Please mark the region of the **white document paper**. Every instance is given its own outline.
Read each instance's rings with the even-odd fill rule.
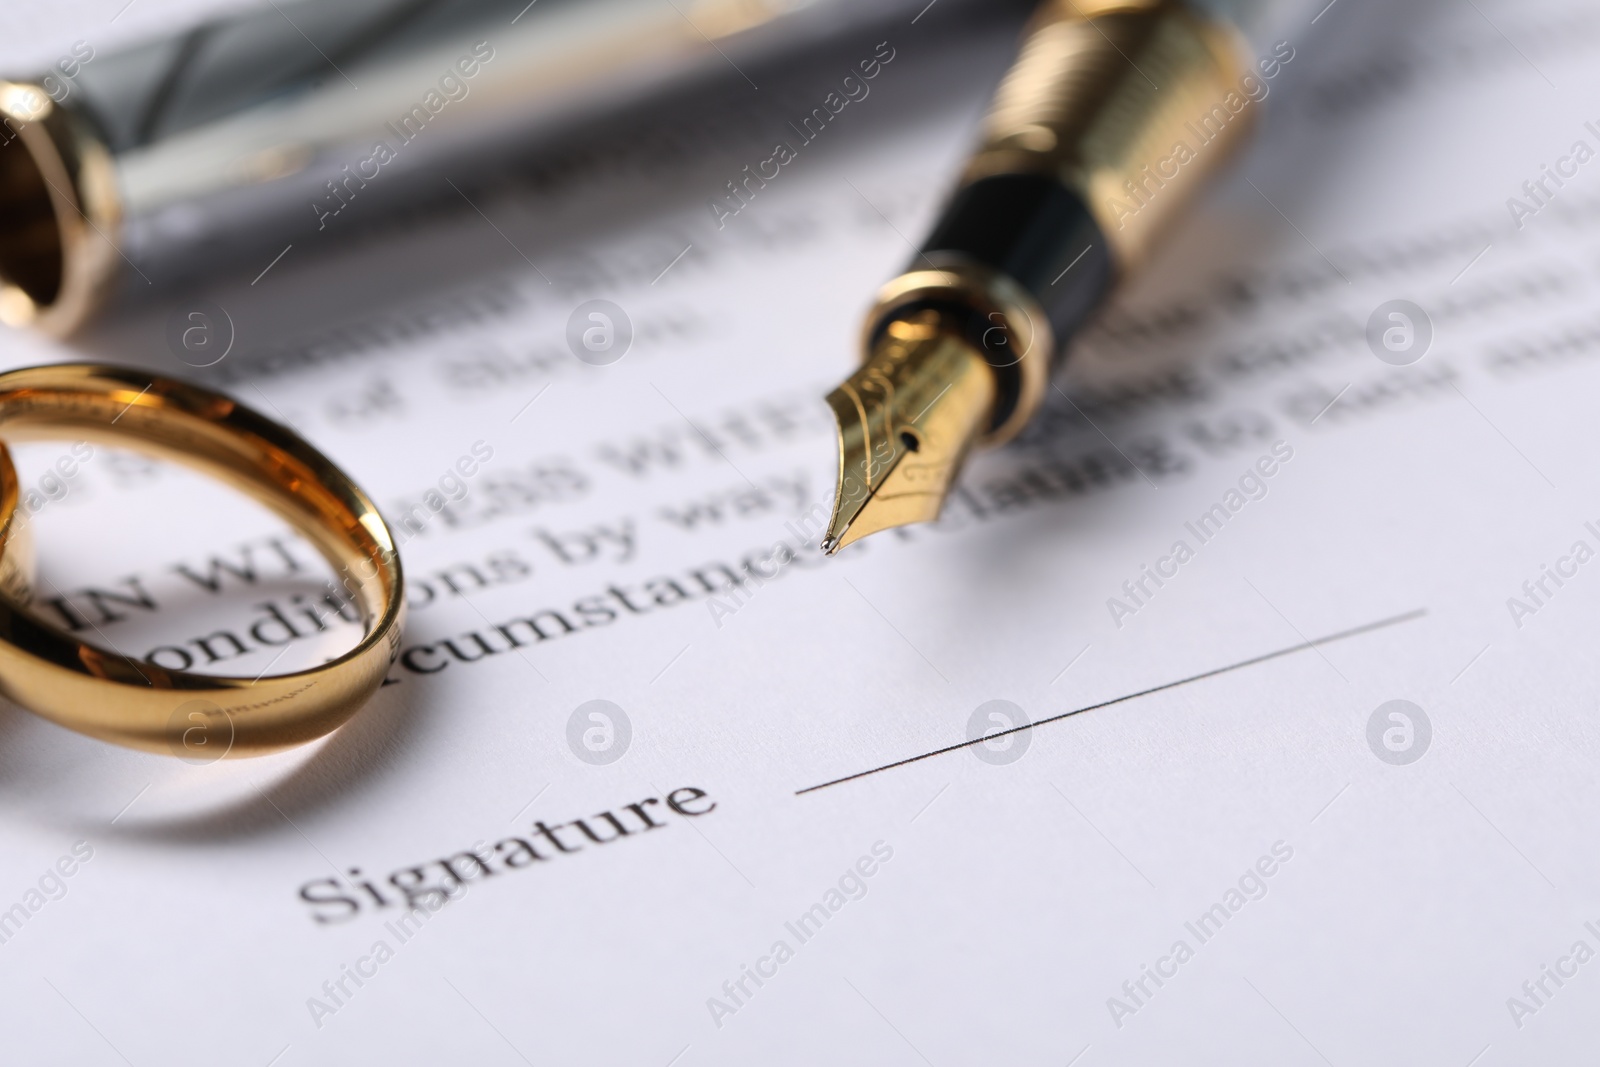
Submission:
[[[936,14],[888,35],[894,58],[862,99],[720,227],[706,203],[783,136],[785,109],[832,88],[825,68],[778,101],[729,101],[746,120],[595,151],[395,236],[286,258],[257,285],[225,280],[206,296],[238,313],[240,353],[205,372],[181,366],[161,345],[165,305],[66,347],[8,332],[4,363],[122,358],[213,386],[298,429],[370,491],[400,528],[412,609],[391,684],[334,737],[279,757],[198,764],[111,748],[6,706],[0,715],[0,986],[7,1063],[439,1063],[734,1064],[1569,1063],[1592,1048],[1600,996],[1600,736],[1594,727],[1600,562],[1600,470],[1594,462],[1600,14],[1577,2],[1411,6],[1340,0],[1298,31],[1257,143],[1080,345],[1038,423],[1015,445],[974,458],[939,525],[876,535],[829,561],[815,549],[836,463],[824,392],[851,369],[859,314],[933,219],[1008,51],[1012,27],[940,35]],[[283,524],[199,478],[112,452],[28,444],[18,465],[37,498],[41,615],[134,658],[237,674],[308,666],[353,644],[358,628],[315,609],[323,568]],[[599,298],[624,309],[633,339],[609,366],[580,362],[567,338],[575,309]],[[1410,300],[1427,319],[1375,312]]]

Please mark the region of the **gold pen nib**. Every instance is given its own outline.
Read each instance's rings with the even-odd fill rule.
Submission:
[[[986,430],[996,400],[996,376],[975,346],[942,326],[938,312],[925,311],[891,322],[864,365],[826,398],[836,418],[839,442],[839,471],[834,507],[821,548],[830,555],[861,537],[891,527],[936,519],[970,447]]]

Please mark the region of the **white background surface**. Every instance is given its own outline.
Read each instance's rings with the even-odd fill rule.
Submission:
[[[1026,465],[1166,442],[1186,470],[947,529],[879,537],[824,567],[790,571],[720,624],[697,602],[426,677],[403,672],[338,736],[289,756],[197,768],[80,739],[12,707],[0,715],[0,907],[81,839],[95,856],[0,952],[9,1055],[30,1063],[890,1063],[1568,1063],[1592,1049],[1600,964],[1591,960],[1519,1027],[1506,1002],[1600,923],[1595,649],[1600,563],[1589,564],[1519,629],[1505,603],[1600,518],[1592,417],[1598,371],[1588,351],[1509,375],[1492,369],[1495,351],[1593,322],[1600,163],[1592,163],[1519,233],[1504,204],[1594,121],[1599,17],[1578,3],[1385,5],[1343,0],[1303,31],[1261,140],[1109,315],[1112,326],[1187,303],[1206,310],[1205,325],[1144,344],[1099,331],[1060,382],[1099,429],[1054,397],[1063,431],[975,461],[964,482],[976,492]],[[1009,30],[956,42],[919,23],[867,99],[721,232],[702,205],[730,175],[769,152],[765,130],[707,144],[638,186],[604,175],[541,195],[511,185],[483,207],[521,247],[515,253],[472,212],[286,262],[259,287],[223,277],[207,295],[241,313],[240,400],[286,417],[387,505],[418,493],[479,438],[496,449],[484,478],[560,458],[591,480],[590,493],[407,545],[409,577],[512,549],[534,566],[530,579],[413,612],[408,647],[771,545],[790,507],[685,534],[659,512],[780,476],[824,500],[835,463],[820,394],[851,367],[856,316],[930,221],[1004,56]],[[386,934],[378,914],[323,927],[295,893],[334,866],[379,873],[692,784],[719,804],[701,820],[477,883],[318,1027],[307,1001]],[[125,486],[94,462],[68,497],[39,516],[44,574],[66,589],[142,573],[164,595],[184,587],[169,571],[277,527],[173,472]],[[522,307],[492,323],[285,374],[250,371],[252,329],[282,345],[337,324],[402,314],[418,300],[502,279]],[[962,750],[802,796],[795,790],[964,740],[973,708],[1003,698],[1040,719],[1420,608],[1423,618],[1037,728],[1019,761],[995,767]],[[193,6],[140,0],[112,26],[110,3],[7,10],[4,55],[23,69],[80,38],[110,43],[165,29]],[[1279,439],[1295,457],[1143,610],[1117,628],[1105,605]],[[748,1004],[717,1026],[708,1003],[880,839],[895,856]],[[1277,841],[1294,856],[1148,1003],[1118,1025],[1107,1001],[1160,956]],[[104,328],[73,349],[13,333],[0,338],[6,365],[123,354],[168,373],[189,373],[159,347],[164,306]],[[619,302],[637,323],[677,323],[602,370],[563,354],[566,315],[593,295]],[[1372,309],[1402,296],[1434,313],[1433,351],[1409,369],[1380,364],[1358,337]],[[250,615],[246,588],[225,602],[113,625],[105,634],[133,654]],[[812,417],[790,440],[696,448],[691,428],[778,398]],[[1392,698],[1417,702],[1433,722],[1432,748],[1409,767],[1381,763],[1366,744],[1368,716]],[[635,736],[619,763],[590,767],[566,748],[567,717],[596,697],[625,708]],[[563,567],[530,535],[628,519],[639,533],[632,561]],[[1304,339],[1331,322],[1347,340],[1248,376],[1228,373],[1228,354]],[[1115,385],[1185,368],[1201,396],[1135,405],[1095,403]],[[618,469],[606,452],[652,436],[684,447],[682,463],[641,480]],[[1196,444],[1191,426],[1244,412],[1267,421],[1268,435],[1213,456]],[[1221,279],[1323,279],[1243,313],[1225,309]],[[486,355],[533,368],[493,389],[466,390],[451,368]],[[1294,396],[1351,388],[1313,424]],[[1448,251],[1396,266],[1393,253],[1443,236]],[[638,280],[584,286],[577,270],[597,263]],[[352,416],[382,383],[399,406]],[[57,453],[25,452],[25,483]]]

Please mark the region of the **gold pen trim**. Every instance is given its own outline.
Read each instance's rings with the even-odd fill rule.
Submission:
[[[952,253],[933,253],[921,258],[928,266],[897,277],[881,289],[864,322],[862,340],[863,363],[870,360],[875,337],[905,308],[928,302],[952,302],[969,309],[991,324],[987,329],[996,349],[1011,355],[984,354],[998,375],[1016,378],[1015,405],[997,424],[986,425],[977,443],[987,446],[1002,444],[1016,435],[1034,414],[1047,391],[1052,354],[1057,344],[1049,320],[1036,300],[1018,283],[991,268]]]
[[[1142,264],[1159,236],[1208,178],[1224,165],[1247,138],[1257,109],[1243,104],[1236,112],[1225,104],[1246,72],[1244,41],[1231,26],[1206,18],[1183,3],[1158,0],[1053,0],[1042,7],[1028,27],[1020,56],[1002,81],[986,119],[981,144],[963,172],[962,185],[996,174],[1049,173],[1082,196],[1113,250],[1122,274]],[[1202,129],[1209,139],[1191,147],[1192,159],[1169,166],[1176,145],[1197,140],[1188,128]],[[1228,117],[1220,123],[1212,117],[1219,106]]]

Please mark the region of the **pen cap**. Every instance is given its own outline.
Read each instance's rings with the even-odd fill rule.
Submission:
[[[758,63],[850,33],[913,20],[927,0],[285,0],[234,6],[163,37],[114,51],[79,40],[50,69],[0,83],[0,322],[66,335],[111,299],[145,300],[163,289],[210,282],[218,266],[249,262],[258,269],[293,243],[297,259],[355,230],[425,203],[453,204],[537,158],[540,151],[582,125],[724,76],[754,96],[745,72],[761,77]]]

